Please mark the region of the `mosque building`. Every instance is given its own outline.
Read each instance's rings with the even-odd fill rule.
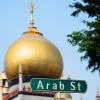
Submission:
[[[61,76],[63,71],[63,62],[62,57],[58,49],[55,45],[45,38],[44,38],[42,33],[38,32],[37,28],[34,26],[33,15],[33,8],[34,4],[32,3],[30,3],[30,25],[27,30],[27,31],[23,33],[21,37],[13,43],[11,44],[7,51],[5,55],[4,64],[4,70],[0,75],[0,100],[58,100],[62,99],[67,100],[72,100],[72,97],[70,93],[63,93],[57,92],[59,93],[51,92],[42,92],[32,91],[32,89],[30,87],[30,80],[33,78],[47,78],[60,79]],[[100,100],[99,91],[97,88],[97,93],[96,100]],[[66,79],[70,80],[70,74],[68,71],[68,78]],[[81,100],[82,100],[82,95],[80,99]]]

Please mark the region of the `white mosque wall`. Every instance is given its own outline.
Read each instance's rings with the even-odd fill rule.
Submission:
[[[53,100],[54,98],[53,97],[49,97],[37,96],[32,96],[28,95],[30,96],[25,95],[24,98],[24,100]]]
[[[54,100],[54,98],[53,97],[44,97],[44,96],[33,96],[33,95],[24,95],[21,97],[21,95],[18,95],[17,97],[11,100]],[[22,98],[22,99],[21,99]]]

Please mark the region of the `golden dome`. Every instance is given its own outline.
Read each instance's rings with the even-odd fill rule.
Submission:
[[[24,76],[40,76],[56,78],[60,78],[60,77],[62,73],[63,67],[63,63],[61,55],[59,51],[56,46],[51,43],[50,41],[43,37],[41,33],[40,34],[34,26],[33,27],[33,22],[31,19],[30,24],[30,26],[27,31],[23,33],[23,35],[10,46],[7,51],[5,56],[4,65],[5,72],[7,76],[8,80],[9,81],[17,77],[18,77],[18,69],[20,64],[22,65],[23,75]]]
[[[56,78],[60,78],[61,74],[62,74],[63,64],[61,55],[57,48],[49,41],[42,36],[38,34],[25,34],[11,45],[8,49],[6,53],[5,58],[4,64],[5,66],[5,70],[8,80],[10,80],[16,77],[18,77],[18,67],[21,63],[22,65],[23,75],[43,76],[46,76]]]
[[[61,98],[68,98],[72,99],[72,97],[70,93],[59,93],[61,94]],[[59,96],[57,92],[54,97],[55,98],[59,98]]]

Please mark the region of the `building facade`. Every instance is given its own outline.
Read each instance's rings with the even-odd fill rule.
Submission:
[[[63,93],[47,92],[33,92],[30,86],[30,80],[33,78],[49,78],[58,79],[61,77],[63,69],[63,62],[62,57],[57,47],[51,42],[45,38],[44,38],[42,33],[38,32],[37,28],[34,26],[33,15],[33,8],[34,4],[32,3],[30,3],[30,25],[27,30],[28,31],[24,32],[20,38],[10,45],[5,55],[4,64],[4,70],[1,74],[0,79],[0,100],[49,100],[67,98],[65,99],[71,100],[72,98],[70,94],[71,93]]]

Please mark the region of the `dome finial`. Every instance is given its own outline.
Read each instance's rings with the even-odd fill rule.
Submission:
[[[33,18],[33,9],[34,3],[32,1],[30,4],[30,26],[32,27],[34,23]]]
[[[32,1],[30,4],[30,26],[29,26],[27,31],[23,33],[23,35],[26,34],[39,34],[43,36],[43,34],[39,32],[38,32],[36,27],[34,27],[33,14],[33,9],[34,3]]]

